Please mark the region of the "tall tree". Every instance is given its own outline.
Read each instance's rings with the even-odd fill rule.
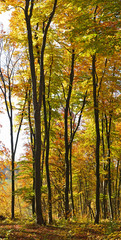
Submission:
[[[27,98],[28,106],[28,116],[29,128],[30,136],[31,148],[32,152],[33,166],[33,190],[32,205],[32,212],[34,216],[35,210],[35,135],[32,123],[31,114],[31,89],[30,91],[29,89]]]
[[[95,65],[96,59],[96,55],[93,55],[92,60],[92,68],[93,84],[93,91],[94,107],[95,124],[96,132],[96,210],[95,223],[99,223],[100,206],[100,200],[99,202],[100,196],[100,180],[99,163],[99,153],[100,141],[100,137],[99,120],[99,112],[98,101],[97,90],[96,73],[96,69]]]
[[[11,215],[12,219],[14,218],[15,198],[15,158],[18,142],[20,132],[23,120],[25,106],[26,102],[27,94],[27,90],[26,90],[24,99],[24,103],[21,112],[21,117],[15,141],[15,144],[14,141],[14,131],[13,129],[14,125],[14,121],[13,116],[15,108],[13,102],[13,97],[15,97],[14,93],[14,89],[17,85],[17,83],[14,76],[16,73],[17,64],[20,59],[15,57],[14,54],[15,49],[14,46],[8,46],[9,43],[7,43],[8,51],[7,49],[6,56],[6,64],[3,69],[1,64],[3,55],[1,50],[0,59],[1,57],[0,66],[0,78],[1,82],[0,89],[2,92],[4,98],[7,114],[9,119],[10,127],[10,138],[11,154],[12,174],[12,191],[11,210]]]
[[[50,102],[48,99],[46,102],[45,93],[45,83],[44,81],[43,90],[43,100],[44,116],[45,132],[46,148],[45,165],[46,163],[46,176],[47,180],[48,194],[48,201],[49,217],[49,223],[52,223],[52,199],[51,186],[50,179],[49,162],[50,145],[50,132],[51,116],[51,107]],[[48,94],[47,98],[49,99],[50,95],[50,91],[51,77],[52,71],[53,57],[52,57],[50,65],[50,71],[48,87]],[[48,119],[47,116],[47,104],[48,106]]]
[[[46,44],[47,34],[52,20],[55,13],[56,6],[57,4],[57,0],[54,1],[53,9],[49,17],[46,25],[43,29],[43,38],[40,55],[40,75],[39,88],[37,92],[37,80],[35,68],[35,62],[34,55],[33,42],[32,35],[31,20],[34,6],[35,2],[34,1],[26,0],[25,3],[25,17],[27,29],[28,44],[29,48],[30,64],[32,83],[33,99],[34,112],[35,128],[35,185],[36,201],[36,205],[37,223],[39,224],[43,224],[44,220],[43,219],[42,213],[41,198],[41,179],[40,168],[41,148],[41,118],[40,114],[42,105],[42,95],[44,80],[44,53]]]
[[[72,51],[72,57],[71,70],[70,77],[69,88],[67,97],[66,101],[66,105],[64,114],[65,130],[65,179],[66,177],[65,186],[65,218],[67,219],[69,215],[69,151],[68,134],[68,121],[69,107],[71,95],[73,82],[74,76],[74,60],[75,54],[73,49]]]

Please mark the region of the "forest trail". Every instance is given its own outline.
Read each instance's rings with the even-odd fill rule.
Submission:
[[[33,240],[64,240],[68,239],[79,240],[83,239],[88,240],[86,239],[94,240],[92,239],[103,240],[120,240],[121,238],[121,229],[120,224],[115,225],[115,227],[112,223],[96,225],[90,224],[84,225],[86,224],[69,224],[66,226],[40,226],[36,224],[26,224],[28,225],[20,224],[11,224],[1,223],[0,226],[0,239],[10,239],[15,240],[13,239],[20,240],[24,239]]]

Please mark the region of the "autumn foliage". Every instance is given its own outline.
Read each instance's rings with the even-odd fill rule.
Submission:
[[[32,218],[40,225],[64,220],[71,221],[92,221],[98,224],[102,221],[121,220],[121,112],[120,106],[121,102],[121,34],[120,1],[79,1],[43,0],[7,1],[0,1],[0,12],[12,9],[9,33],[5,33],[3,27],[0,34],[0,117],[6,111],[10,122],[11,147],[9,151],[0,139],[0,202],[4,199],[0,214],[8,217],[25,219]],[[20,156],[16,155],[16,151],[19,146],[19,135],[21,131],[24,141]]]

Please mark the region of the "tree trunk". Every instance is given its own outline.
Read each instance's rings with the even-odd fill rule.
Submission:
[[[30,93],[31,93],[29,89],[28,104],[28,114],[29,128],[30,134],[31,148],[32,152],[33,168],[33,190],[32,205],[32,212],[33,216],[35,212],[35,133],[34,133],[31,121],[31,112],[30,107],[31,103],[30,96],[31,98]]]
[[[49,213],[49,222],[51,225],[52,221],[52,204],[51,189],[50,177],[49,166],[49,162],[48,164],[49,156],[49,134],[48,136],[46,150],[46,169],[47,179],[48,193],[48,199]]]
[[[12,195],[11,210],[11,216],[13,220],[14,218],[14,213],[15,199],[15,168],[14,170],[15,166],[14,168],[15,163],[14,154],[14,150],[13,135],[13,126],[12,117],[11,115],[10,122],[10,129],[11,143],[11,152],[12,166]]]
[[[121,182],[121,167],[120,169],[120,174],[119,179],[118,192],[118,199],[117,203],[118,213],[118,217],[120,220],[120,196]]]
[[[50,175],[49,168],[49,156],[50,140],[50,129],[51,113],[51,108],[49,103],[49,123],[47,123],[47,112],[46,107],[45,92],[45,82],[43,85],[43,101],[44,111],[44,115],[45,131],[46,147],[46,156],[45,160],[46,168],[47,184],[48,190],[48,199],[49,215],[49,223],[52,223],[52,206],[51,191]]]
[[[47,177],[48,195],[49,213],[49,221],[51,224],[52,220],[52,209],[51,192],[50,176],[49,171],[49,165],[48,161],[49,157],[49,140],[50,142],[49,136],[50,122],[50,118],[49,121],[49,126],[47,126],[47,118],[46,109],[45,92],[45,87],[44,70],[44,54],[46,43],[47,36],[48,30],[50,26],[50,25],[55,13],[57,2],[57,0],[54,1],[53,9],[51,13],[45,28],[43,23],[43,38],[41,50],[40,63],[40,86],[39,99],[41,99],[42,93],[43,90],[43,99],[44,113],[45,127],[46,141],[47,139],[46,146],[46,169]],[[50,114],[50,110],[49,108],[49,112]]]
[[[72,176],[72,142],[70,145],[70,189],[71,195],[72,209],[73,217],[74,215],[74,206],[73,191]],[[71,134],[70,139],[72,139],[72,120],[71,111],[70,114],[70,130]]]
[[[110,114],[109,123],[109,127],[108,124],[108,120],[106,115],[105,113],[106,125],[106,135],[107,139],[108,153],[107,160],[108,158],[108,188],[109,196],[109,200],[110,214],[112,220],[113,218],[113,209],[111,195],[111,172],[110,167],[111,163],[110,148],[110,138],[111,124],[111,120],[112,116]]]
[[[117,199],[117,194],[118,196],[117,192],[118,194],[118,188],[117,190],[118,184],[118,177],[119,173],[118,175],[119,171],[119,161],[118,159],[117,166],[117,170],[116,179],[115,192],[115,219],[117,219],[117,212],[118,208],[117,207],[117,201],[118,203]]]
[[[25,4],[25,17],[27,29],[27,33],[29,49],[30,65],[31,75],[32,81],[33,101],[34,110],[35,130],[35,186],[36,206],[37,224],[42,224],[44,223],[42,214],[41,199],[41,178],[40,169],[41,149],[41,117],[40,115],[42,103],[42,95],[44,79],[44,54],[46,43],[46,41],[48,30],[54,15],[57,3],[57,0],[54,1],[53,9],[51,13],[47,23],[45,29],[43,27],[43,39],[40,56],[40,74],[39,89],[39,93],[38,95],[35,70],[35,66],[33,48],[31,25],[30,21],[32,16],[34,4],[34,1],[32,1],[26,0]]]
[[[68,115],[67,117],[68,113],[68,111],[69,110],[65,109],[65,178],[66,182],[65,187],[65,218],[66,220],[69,216],[69,162],[68,155],[69,151],[68,140],[68,121],[67,123]]]
[[[96,61],[96,57],[94,54],[92,57],[92,69],[93,85],[93,93],[94,109],[95,124],[96,134],[96,210],[95,223],[98,224],[99,222],[100,206],[100,200],[99,202],[100,196],[100,180],[99,163],[99,157],[100,141],[100,137],[99,120],[99,116],[98,101],[97,90],[96,73],[96,67],[95,65]]]
[[[40,115],[42,99],[42,97],[38,104],[37,100],[37,96],[36,81],[35,66],[34,61],[33,46],[32,37],[31,26],[30,21],[31,15],[28,15],[29,3],[27,0],[26,1],[25,16],[26,20],[27,30],[28,40],[29,50],[30,62],[30,66],[32,81],[33,100],[34,110],[35,129],[35,193],[36,205],[36,209],[37,223],[39,224],[43,224],[44,221],[43,220],[41,202],[41,180],[40,167],[41,149],[41,124]],[[30,13],[33,7],[31,4]]]
[[[75,59],[74,49],[72,52],[72,62],[71,67],[70,80],[68,94],[66,101],[66,105],[64,115],[65,132],[64,136],[65,142],[65,218],[66,220],[69,216],[69,158],[68,160],[69,156],[69,152],[68,135],[68,115],[70,99],[71,97],[72,87],[74,76],[74,57]]]
[[[33,191],[32,204],[32,213],[34,216],[35,212],[35,156],[33,159]]]
[[[79,181],[79,200],[81,213],[81,218],[83,214],[83,197],[81,192],[82,190],[81,184],[82,186],[81,178]]]
[[[107,211],[107,196],[106,198],[107,194],[107,174],[104,174],[103,179],[103,218],[106,219]],[[104,171],[107,171],[107,164],[105,162],[105,149],[104,134],[104,124],[103,113],[102,115],[102,140],[103,154],[103,161],[104,159],[103,167]]]

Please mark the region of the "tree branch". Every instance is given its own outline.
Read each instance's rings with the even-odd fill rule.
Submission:
[[[74,131],[73,132],[71,140],[70,138],[69,148],[70,148],[73,141],[75,135],[77,131],[80,124],[81,119],[84,107],[86,103],[87,92],[86,90],[86,93],[85,93],[83,102],[82,107],[80,112],[80,116],[79,116],[77,125]]]
[[[27,98],[27,91],[26,89],[25,100],[23,107],[21,118],[19,126],[17,133],[17,135],[14,149],[14,157],[16,152],[18,141],[19,136],[22,124],[24,112]]]

